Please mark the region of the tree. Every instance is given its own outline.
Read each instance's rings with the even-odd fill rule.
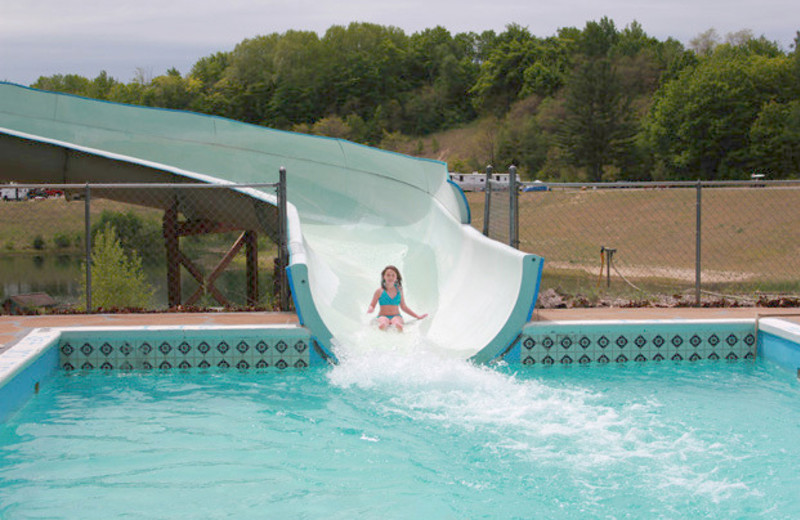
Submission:
[[[753,163],[753,170],[765,173],[770,173],[770,178],[780,178],[800,174],[800,100],[795,100],[788,103],[771,102],[765,105],[750,130],[750,153]]]
[[[616,45],[619,40],[619,34],[613,21],[604,16],[599,22],[589,21],[586,25],[577,42],[579,52],[591,59],[609,56],[612,50]]]
[[[726,45],[721,45],[718,52],[700,62],[697,66],[684,69],[677,78],[665,84],[657,95],[656,100],[646,122],[648,141],[657,161],[671,177],[676,179],[697,178],[712,180],[723,178],[745,178],[753,164],[750,155],[750,130],[760,113],[762,106],[772,99],[790,97],[793,86],[788,60],[784,58],[771,58],[739,52],[730,52]],[[759,132],[764,136],[768,133],[762,128]]]
[[[145,86],[142,94],[141,103],[145,105],[159,107],[175,109],[188,109],[194,102],[200,91],[201,86],[200,81],[192,77],[183,78],[178,70],[173,68],[168,71],[166,75],[159,76],[153,79],[150,84]]]
[[[104,69],[97,77],[93,79],[89,85],[87,86],[86,95],[93,98],[98,99],[108,100],[114,88],[118,83],[115,79],[109,76]]]
[[[690,48],[694,50],[697,55],[702,56],[709,56],[720,42],[720,38],[717,32],[714,28],[711,28],[690,40]]]
[[[630,100],[623,91],[621,82],[610,60],[604,58],[584,61],[578,67],[568,82],[565,104],[565,116],[564,123],[558,137],[559,143],[569,164],[586,169],[590,181],[597,182],[603,180],[604,167],[615,163],[627,150],[631,143],[635,131],[631,122]]]
[[[345,139],[350,139],[352,136],[352,131],[348,124],[338,116],[335,115],[330,117],[320,119],[312,125],[309,132],[317,135]]]
[[[289,128],[293,123],[306,122],[310,123],[322,115],[327,103],[321,88],[325,77],[321,74],[324,50],[317,34],[311,31],[287,31],[278,40],[273,50],[274,83],[275,87],[272,93],[264,123],[279,128]]]
[[[409,81],[409,88],[401,98],[404,106],[405,121],[403,131],[418,135],[426,134],[454,124],[474,118],[474,112],[468,92],[474,82],[479,66],[475,63],[476,47],[476,36],[469,34],[462,34],[452,37],[448,31],[441,26],[414,34],[409,38],[407,74]]]
[[[366,120],[371,119],[377,107],[391,100],[400,100],[400,94],[408,89],[412,78],[407,73],[407,55],[408,39],[404,32],[398,28],[366,23],[351,23],[347,27],[335,26],[328,29],[322,39],[324,50],[320,73],[325,79],[325,87],[321,94],[325,99],[330,100],[328,106],[331,110],[341,114],[355,113]]]
[[[527,29],[516,24],[509,24],[504,33],[497,37],[485,61],[481,64],[479,73],[475,83],[470,92],[474,97],[474,105],[481,111],[488,112],[498,115],[507,112],[511,105],[518,97],[525,83],[525,70],[535,63],[537,53],[536,40]]]
[[[107,227],[113,227],[117,238],[125,254],[134,254],[148,261],[160,259],[164,253],[161,239],[162,235],[161,226],[156,221],[143,218],[133,211],[123,213],[104,210],[91,229],[92,241],[96,241],[95,237]]]
[[[43,90],[81,95],[86,95],[91,81],[84,77],[76,74],[68,74],[66,75],[56,74],[50,77],[40,76],[32,87]]]
[[[147,307],[150,303],[154,290],[147,282],[143,273],[141,260],[135,252],[125,253],[118,239],[114,226],[108,223],[95,237],[91,257],[92,299],[92,304],[94,309],[131,308],[140,308]],[[84,294],[86,293],[85,278],[85,266],[81,280]]]
[[[270,101],[276,86],[276,74],[274,58],[275,49],[280,38],[279,33],[244,40],[235,46],[222,79],[215,84],[215,90],[224,92],[226,99],[226,116],[246,122],[256,124],[267,121]]]
[[[213,88],[215,84],[222,79],[231,59],[231,53],[227,52],[218,52],[214,54],[200,59],[193,65],[190,76],[200,81],[203,86],[203,89],[207,91]]]

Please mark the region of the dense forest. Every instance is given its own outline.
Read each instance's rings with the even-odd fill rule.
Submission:
[[[620,31],[611,19],[587,22],[584,28],[563,28],[551,37],[539,38],[520,25],[508,25],[504,32],[451,33],[442,26],[407,35],[399,28],[365,23],[331,27],[321,36],[314,32],[290,31],[245,39],[232,50],[200,58],[186,75],[172,68],[164,75],[149,78],[141,68],[128,84],[101,73],[94,80],[71,74],[38,78],[33,87],[125,103],[196,111],[286,130],[344,138],[366,144],[447,161],[452,171],[475,171],[490,163],[500,169],[515,163],[526,178],[571,181],[699,179],[743,179],[758,171],[773,179],[800,177],[800,31],[791,52],[747,30],[721,37],[712,29],[694,38],[688,48],[674,38],[661,41],[648,35],[636,21]],[[450,131],[462,136],[444,145]]]

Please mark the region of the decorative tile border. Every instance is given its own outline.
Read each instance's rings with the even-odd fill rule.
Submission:
[[[328,354],[316,344],[308,329],[300,326],[265,325],[261,326],[86,327],[35,329],[0,355],[0,421],[4,421],[32,395],[39,391],[40,383],[59,369],[68,371],[81,370],[185,369],[196,368],[273,369],[301,368],[328,363]]]
[[[552,322],[537,324],[530,324],[524,328],[519,340],[504,356],[505,361],[531,365],[643,362],[648,361],[681,361],[754,359],[756,338],[753,320],[713,320],[699,321],[664,320],[658,321],[598,322]]]
[[[233,369],[304,368],[319,360],[312,354],[313,340],[306,328],[296,327],[291,328],[270,326],[256,328],[252,327],[203,327],[107,329],[66,329],[59,340],[59,366],[64,370],[125,370],[235,368]]]

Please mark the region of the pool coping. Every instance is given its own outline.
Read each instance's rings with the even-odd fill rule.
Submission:
[[[771,315],[770,317],[759,318],[758,323],[757,331],[769,333],[787,340],[800,343],[800,324],[776,317]]]

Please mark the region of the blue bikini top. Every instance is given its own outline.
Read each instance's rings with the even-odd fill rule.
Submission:
[[[401,301],[401,293],[398,287],[397,294],[393,298],[389,296],[385,289],[382,292],[379,298],[379,305],[400,305]]]

